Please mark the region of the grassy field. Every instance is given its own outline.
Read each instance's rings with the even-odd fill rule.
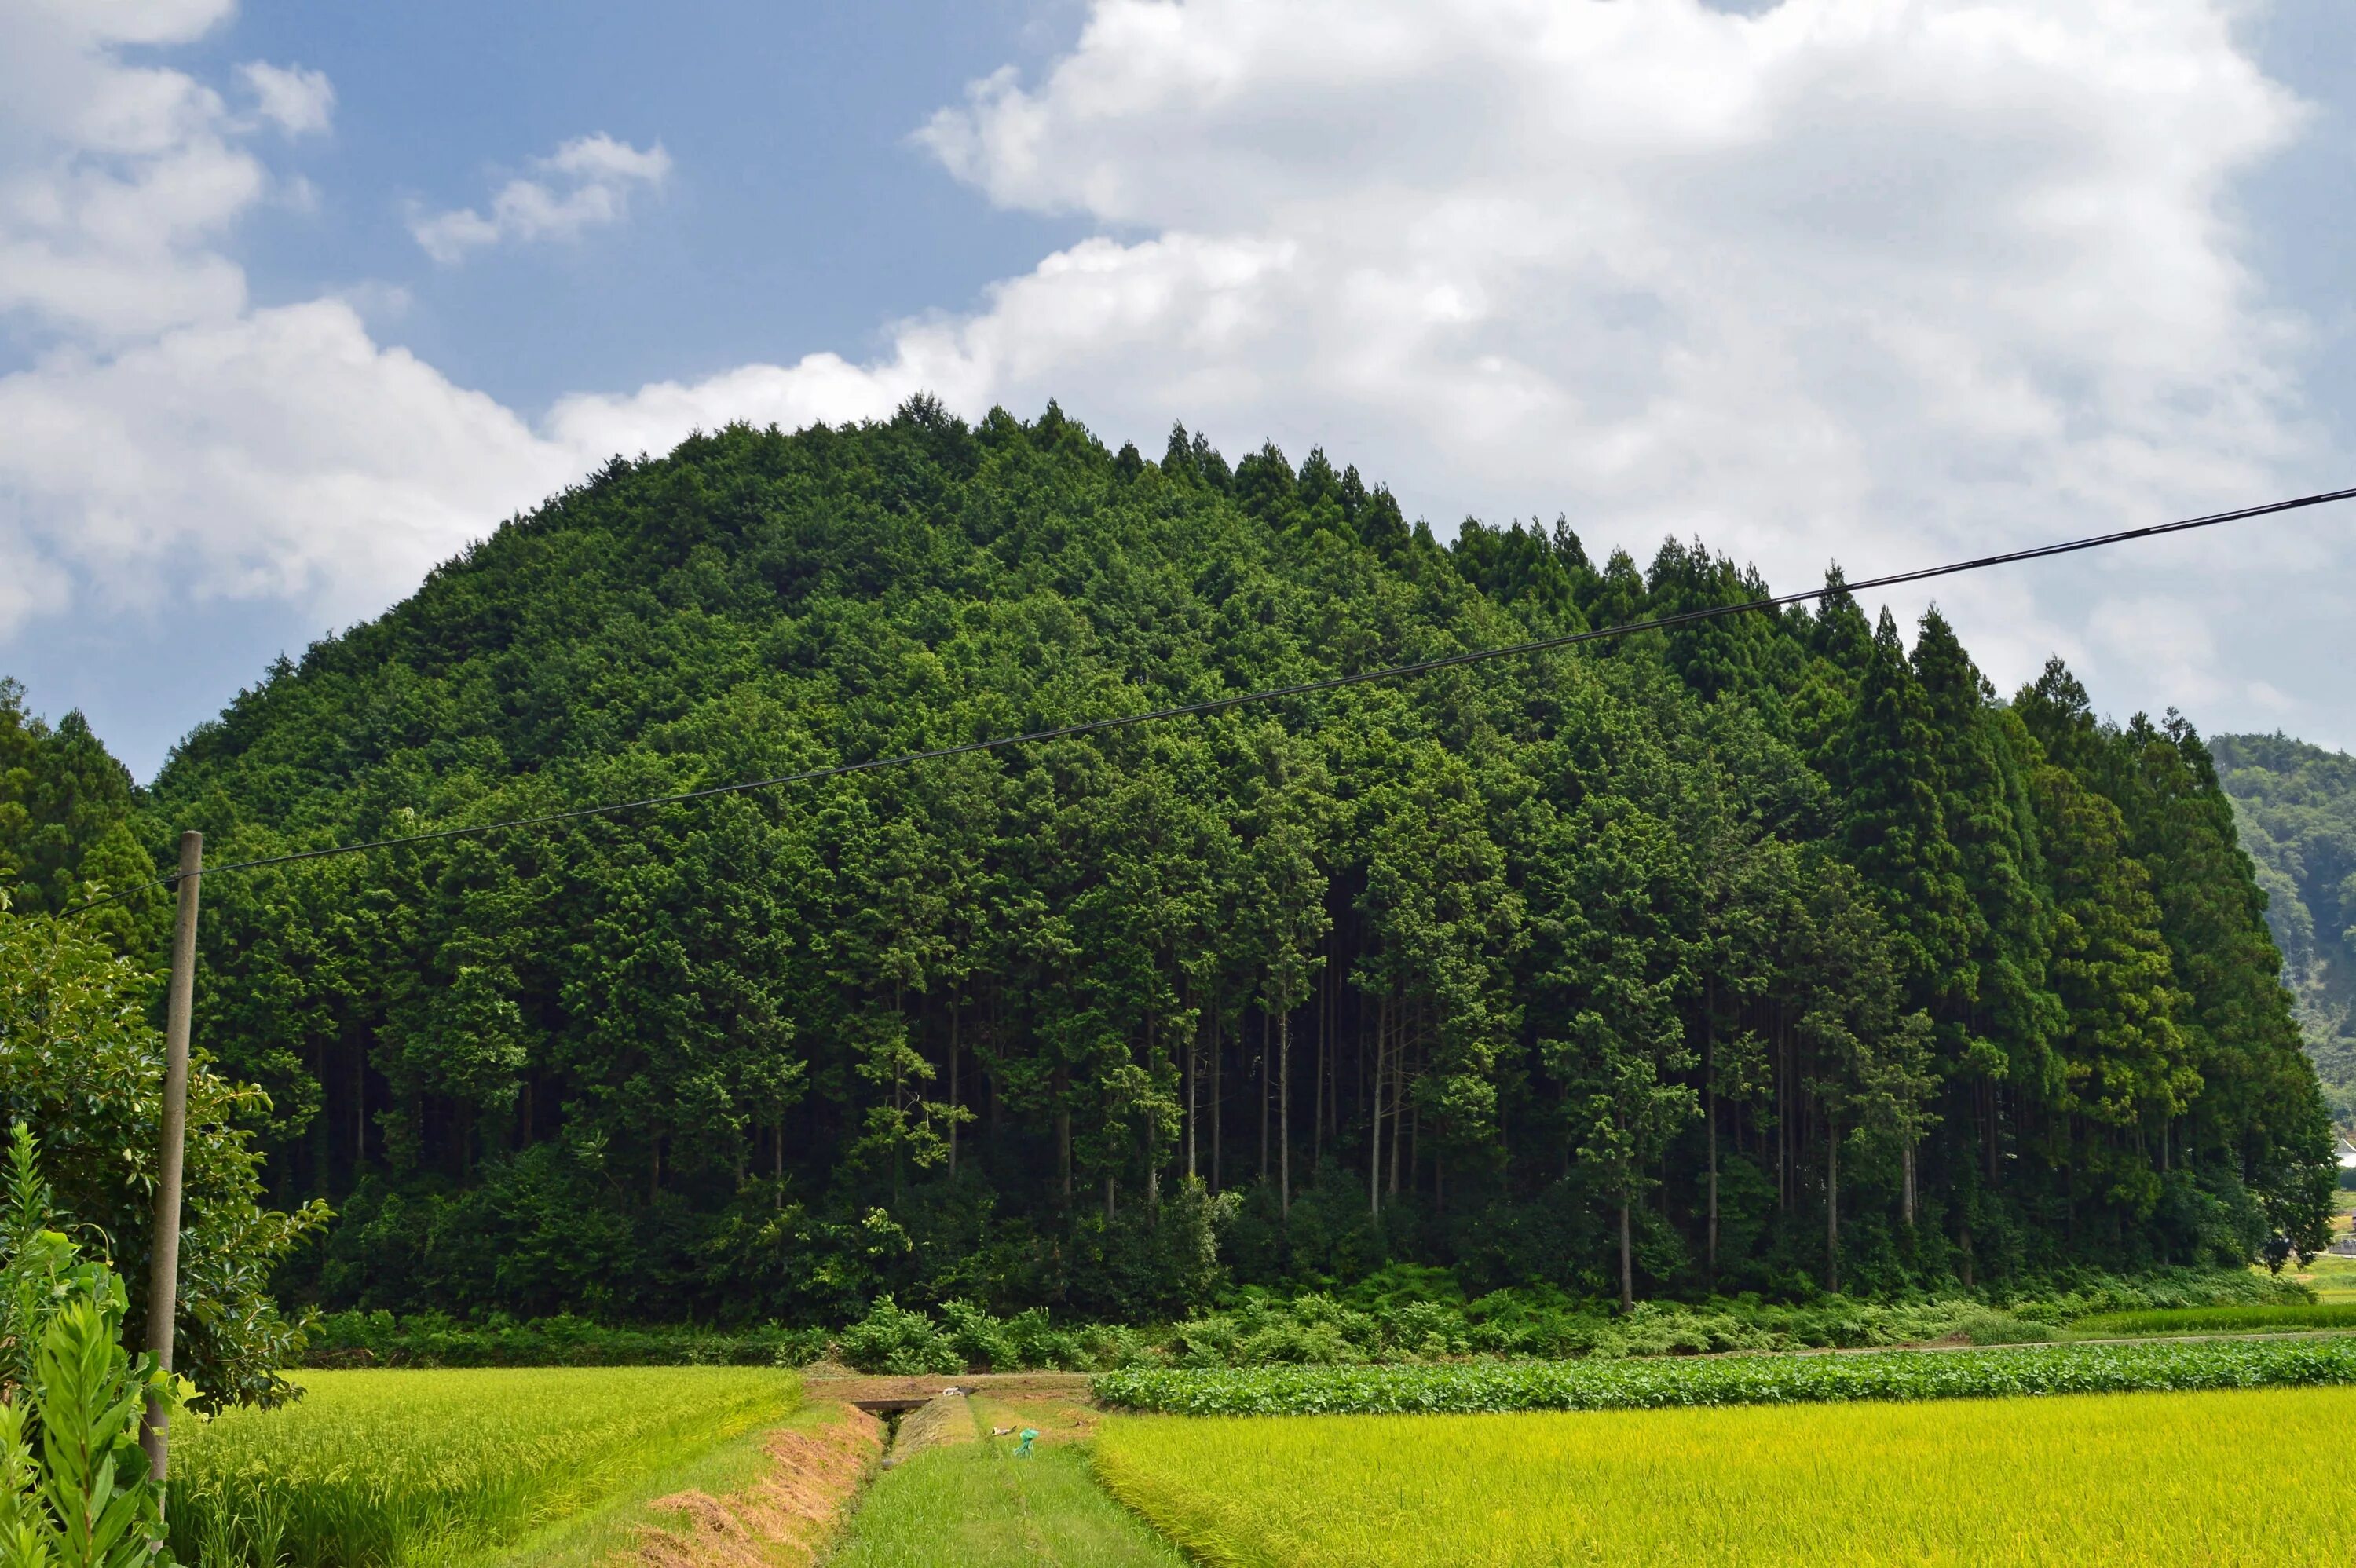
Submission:
[[[1013,1437],[976,1441],[919,1452],[877,1478],[827,1568],[1182,1568],[1185,1560],[1105,1492],[1091,1477],[1082,1438],[1094,1420],[1076,1408],[1034,1402],[976,1402],[975,1413],[983,1434],[995,1426],[1030,1425],[1042,1436],[1030,1457],[1013,1458]]]
[[[2356,1328],[2356,1302],[2341,1301],[2299,1306],[2241,1306],[2175,1308],[2100,1314],[2077,1320],[2071,1326],[2072,1332],[2098,1336],[2152,1336],[2182,1333],[2233,1333]]]
[[[1112,1418],[1096,1438],[1095,1464],[1112,1492],[1206,1563],[1295,1568],[1377,1568],[1410,1564],[1687,1563],[2094,1565],[2346,1563],[2341,1452],[2356,1412],[2356,1389],[2324,1388],[1899,1404],[1456,1416]]]
[[[489,1563],[520,1552],[519,1562],[584,1561],[579,1531],[674,1484],[722,1485],[756,1467],[758,1457],[737,1440],[786,1419],[801,1403],[798,1379],[769,1369],[591,1369],[305,1372],[303,1400],[278,1412],[231,1411],[205,1423],[176,1422],[170,1517],[175,1554],[203,1568],[288,1562],[294,1568],[406,1568],[412,1564]]]

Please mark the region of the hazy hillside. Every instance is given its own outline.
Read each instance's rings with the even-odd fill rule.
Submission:
[[[2211,741],[2224,788],[2234,802],[2242,842],[2258,865],[2258,880],[2269,895],[2268,921],[2286,960],[2286,977],[2297,992],[2298,1014],[2328,1098],[2342,1125],[2356,1125],[2356,759],[2278,735],[2223,735]]]

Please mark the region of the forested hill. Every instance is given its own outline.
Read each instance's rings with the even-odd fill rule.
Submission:
[[[2329,1102],[2342,1125],[2356,1125],[2356,758],[2276,735],[2218,736],[2213,744],[2224,788],[2236,805],[2243,843],[2257,864],[2259,880],[2269,895],[2268,922],[2286,958],[2286,977],[2297,992],[2299,1014]]]
[[[1166,1311],[1224,1283],[1354,1277],[1388,1259],[1451,1265],[1467,1286],[1548,1280],[1576,1293],[1892,1288],[2088,1264],[2246,1258],[2273,1232],[2318,1245],[2330,1179],[2328,1126],[2210,753],[2182,723],[2104,725],[2062,667],[2000,703],[1937,615],[1904,630],[1836,596],[1816,613],[1762,614],[1141,729],[604,818],[222,876],[207,882],[200,1040],[276,1098],[271,1170],[284,1198],[326,1194],[342,1216],[300,1288],[333,1304],[683,1317],[843,1315],[880,1292],[1127,1315]],[[1568,527],[1465,528],[1447,549],[1354,472],[1264,449],[1233,465],[1181,431],[1157,464],[1060,415],[964,425],[921,399],[884,426],[697,436],[663,460],[618,462],[439,571],[408,603],[272,671],[167,765],[143,822],[155,856],[195,825],[216,859],[255,857],[793,772],[1753,596],[1763,585],[1697,543],[1593,563]]]

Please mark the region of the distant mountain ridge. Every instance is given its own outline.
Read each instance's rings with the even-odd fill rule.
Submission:
[[[2258,867],[2258,880],[2271,900],[2266,918],[2285,958],[2285,978],[2298,997],[2297,1013],[2329,1103],[2341,1125],[2356,1123],[2356,757],[2277,734],[2214,736],[2210,742],[2223,788],[2233,802],[2241,840]]]

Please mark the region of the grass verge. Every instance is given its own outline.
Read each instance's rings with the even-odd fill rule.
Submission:
[[[2356,1328],[2356,1301],[2281,1306],[2225,1306],[2106,1313],[2087,1317],[2071,1324],[2072,1332],[2094,1335],[2140,1336],[2181,1333],[2227,1333],[2343,1328]]]
[[[1057,1433],[1084,1429],[1074,1420],[1047,1420],[1037,1427],[1043,1439],[1029,1457],[1014,1458],[1012,1436],[938,1447],[914,1455],[877,1478],[827,1568],[1179,1568],[1186,1561],[1098,1486],[1090,1473],[1085,1444],[1053,1440]]]
[[[1596,1563],[1799,1564],[2083,1565],[2118,1568],[2263,1562],[2288,1565],[2345,1563],[2340,1452],[2356,1410],[2356,1390],[2332,1388],[1854,1406],[1450,1416],[1108,1419],[1095,1445],[1095,1464],[1111,1491],[1205,1563],[1325,1568]]]
[[[785,1371],[743,1369],[558,1369],[520,1371],[305,1372],[303,1400],[278,1411],[231,1410],[205,1423],[176,1422],[170,1521],[175,1555],[208,1568],[285,1562],[294,1568],[381,1568],[492,1562],[498,1552],[616,1503],[674,1487],[681,1466],[711,1459],[716,1476],[734,1473],[723,1446],[784,1419],[801,1403],[798,1379]]]
[[[1749,1355],[1665,1360],[1479,1363],[1371,1368],[1269,1368],[1208,1371],[1133,1371],[1102,1374],[1092,1384],[1100,1403],[1133,1411],[1208,1415],[1445,1413],[1654,1408],[2322,1385],[2356,1383],[2356,1339],[2048,1345],[1988,1350],[1896,1351],[1833,1355]]]

